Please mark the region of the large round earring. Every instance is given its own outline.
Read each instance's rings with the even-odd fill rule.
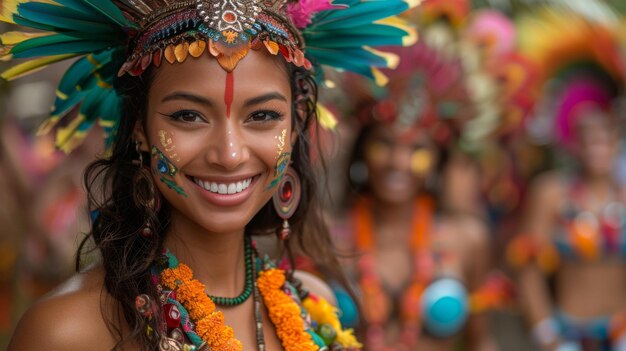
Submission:
[[[138,159],[133,160],[133,164],[137,165],[138,169],[133,177],[133,198],[135,205],[143,210],[143,212],[148,214],[142,227],[140,230],[140,234],[144,237],[150,237],[153,235],[153,231],[151,217],[159,211],[161,206],[160,196],[157,190],[150,172],[149,167],[143,164],[143,157],[140,148],[140,142],[135,141],[136,150],[138,155]]]
[[[301,196],[301,186],[299,178],[296,172],[290,167],[289,167],[278,184],[277,190],[273,196],[273,203],[278,216],[283,219],[282,227],[278,234],[280,240],[287,240],[291,234],[291,230],[288,221],[295,212],[299,204]]]

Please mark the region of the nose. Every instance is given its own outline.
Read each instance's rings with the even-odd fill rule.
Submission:
[[[406,147],[399,145],[395,145],[391,150],[389,157],[389,164],[392,169],[399,171],[406,171],[410,170],[411,158],[412,153],[410,149]]]
[[[235,170],[242,166],[249,158],[249,150],[245,139],[241,131],[232,120],[227,123],[220,130],[216,130],[211,136],[210,145],[207,155],[207,161],[214,166],[230,171]]]

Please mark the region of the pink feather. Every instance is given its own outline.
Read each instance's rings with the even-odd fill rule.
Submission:
[[[307,27],[311,22],[312,17],[319,12],[331,9],[342,8],[332,4],[332,0],[301,0],[296,3],[292,3],[288,4],[287,12],[296,26],[301,29]]]

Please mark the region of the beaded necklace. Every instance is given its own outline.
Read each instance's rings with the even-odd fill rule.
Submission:
[[[354,207],[354,219],[357,249],[364,254],[358,262],[360,274],[360,284],[363,295],[364,316],[368,324],[365,337],[369,348],[375,350],[383,350],[410,349],[414,348],[421,330],[420,314],[418,310],[420,296],[432,278],[435,263],[430,248],[429,232],[431,228],[434,204],[431,198],[421,197],[415,201],[415,212],[410,247],[415,266],[413,270],[413,275],[407,288],[400,299],[401,309],[402,330],[399,340],[393,345],[385,345],[385,326],[391,316],[390,300],[385,292],[377,270],[373,252],[375,247],[371,206],[371,202],[365,199],[359,200]]]
[[[216,305],[221,306],[236,306],[241,304],[249,298],[254,288],[254,268],[253,266],[254,254],[251,243],[251,239],[247,236],[245,238],[244,250],[245,268],[245,285],[243,291],[237,296],[233,298],[222,297],[210,295],[209,296]]]
[[[246,262],[250,262],[250,271],[252,291],[248,296],[252,295],[254,299],[254,314],[258,351],[265,351],[265,342],[263,332],[262,303],[267,307],[269,316],[276,328],[276,333],[285,351],[317,351],[330,347],[334,350],[356,350],[361,347],[352,334],[352,330],[342,330],[335,309],[324,300],[309,293],[301,287],[301,283],[295,279],[288,280],[284,271],[276,268],[269,259],[260,260],[249,239],[246,237]],[[193,277],[193,273],[189,267],[182,263],[170,252],[165,251],[161,268],[157,267],[153,270],[153,281],[160,293],[167,329],[160,343],[160,350],[189,350],[238,351],[243,349],[241,342],[235,338],[233,329],[225,324],[223,313],[216,309],[216,303],[205,291],[205,286]],[[141,294],[138,298],[137,308],[147,316],[146,310],[155,310],[146,307],[147,296]],[[233,304],[236,298],[220,298]],[[187,340],[193,345],[186,345]],[[238,298],[242,299],[243,292]],[[140,299],[146,300],[140,303]]]

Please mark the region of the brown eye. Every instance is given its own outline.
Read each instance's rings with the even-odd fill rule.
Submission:
[[[251,114],[248,120],[248,121],[253,122],[258,122],[262,123],[269,122],[276,120],[282,120],[283,116],[282,114],[276,111],[264,110],[266,111],[258,111]]]
[[[167,116],[174,120],[184,122],[204,122],[205,120],[200,113],[196,112],[197,111],[185,110],[181,110],[183,111],[179,111]]]

